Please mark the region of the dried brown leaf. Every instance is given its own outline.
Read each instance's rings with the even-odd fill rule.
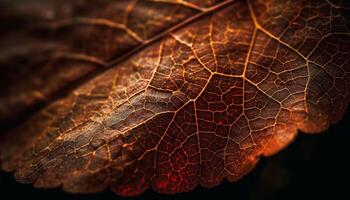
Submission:
[[[11,137],[1,146],[2,168],[8,171],[16,171],[16,178],[20,181],[47,188],[62,186],[65,191],[77,193],[97,192],[109,187],[117,194],[127,196],[140,194],[150,187],[161,193],[172,193],[189,191],[199,184],[205,187],[217,186],[224,178],[235,181],[250,171],[262,155],[270,155],[277,152],[291,142],[299,130],[308,133],[322,132],[341,118],[349,102],[350,64],[350,25],[349,6],[345,1],[301,0],[266,0],[234,1],[206,0],[92,1],[51,1],[37,5],[30,1],[22,5],[32,5],[32,10],[22,15],[32,16],[23,31],[7,30],[6,50],[1,62],[6,82],[17,83],[6,87],[5,95],[1,97],[0,118],[8,120],[41,101],[50,103],[10,133]],[[12,65],[18,56],[22,55],[28,68]],[[14,10],[21,10],[21,3],[13,5]],[[15,41],[23,41],[12,51]],[[9,13],[4,18],[14,20]]]

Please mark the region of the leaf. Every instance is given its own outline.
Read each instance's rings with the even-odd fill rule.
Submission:
[[[178,1],[168,0],[132,1],[102,1],[69,3],[66,4],[80,9],[71,9],[68,15],[62,14],[63,21],[54,23],[55,42],[66,47],[60,55],[65,55],[65,64],[59,65],[61,58],[49,59],[49,64],[38,68],[45,70],[48,66],[51,78],[37,88],[27,79],[19,83],[47,95],[60,92],[62,87],[54,87],[50,84],[74,85],[75,89],[65,96],[55,100],[20,126],[15,128],[1,147],[3,170],[14,171],[17,180],[39,187],[49,188],[62,186],[65,191],[77,193],[89,193],[101,191],[108,187],[118,194],[125,196],[138,195],[150,187],[161,193],[173,193],[189,191],[199,184],[204,187],[212,187],[219,184],[224,178],[234,182],[250,171],[261,156],[267,156],[277,152],[293,140],[298,130],[308,133],[322,132],[341,118],[349,102],[350,64],[350,27],[349,4],[341,1],[281,1],[277,0],[225,1]],[[25,97],[14,104],[26,105],[23,109],[31,105]],[[68,26],[73,29],[60,36],[60,26]],[[88,75],[90,80],[83,78],[84,83],[80,84],[74,81]],[[45,77],[34,70],[32,76]],[[15,89],[8,96],[18,97]],[[56,71],[68,75],[64,80]],[[104,70],[96,70],[96,65],[101,65]]]
[[[144,2],[126,1],[116,2],[105,0],[91,2],[87,0],[74,1],[68,0],[48,0],[44,1],[32,0],[1,0],[0,7],[3,11],[0,17],[5,25],[1,46],[5,49],[3,54],[0,58],[0,68],[7,73],[0,73],[0,85],[3,90],[0,100],[0,121],[11,120],[23,113],[31,107],[36,107],[41,104],[49,102],[58,97],[64,96],[70,90],[98,73],[100,69],[110,65],[117,60],[122,60],[124,55],[138,47],[148,45],[153,38],[190,16],[195,15],[198,11],[180,5],[151,2]],[[203,8],[211,5],[203,2]],[[9,86],[9,82],[14,83]]]

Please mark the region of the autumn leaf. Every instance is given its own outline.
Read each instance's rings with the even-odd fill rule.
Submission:
[[[187,1],[183,0],[97,1],[29,1],[7,2],[11,10],[1,16],[4,22],[17,22],[22,28],[11,27],[4,30],[3,45],[5,50],[1,57],[1,86],[6,89],[0,99],[0,119],[8,122],[31,109],[32,115],[26,121],[10,130],[0,148],[2,168],[7,171],[15,171],[16,180],[25,183],[33,183],[35,187],[52,188],[62,186],[64,191],[78,193],[93,193],[109,188],[119,195],[128,196],[137,195],[151,187],[160,193],[173,193],[189,191],[198,185],[212,187],[221,183],[223,179],[235,181],[245,175],[254,167],[261,156],[267,156],[277,152],[293,140],[299,130],[306,133],[316,133],[326,130],[330,124],[340,120],[348,105],[350,88],[350,28],[349,3],[344,1],[318,0],[226,0]],[[32,107],[43,108],[36,112]]]

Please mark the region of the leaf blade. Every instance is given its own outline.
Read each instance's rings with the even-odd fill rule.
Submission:
[[[332,21],[338,13],[333,11],[334,5],[324,2],[314,4],[308,1],[288,2],[270,1],[262,2],[273,5],[258,5],[258,1],[237,1],[172,32],[77,89],[67,97],[53,103],[31,119],[17,131],[31,135],[20,136],[26,141],[20,146],[3,150],[3,168],[10,170],[17,169],[16,177],[23,182],[35,182],[36,187],[55,187],[62,185],[67,192],[98,192],[109,186],[119,195],[136,195],[151,187],[162,194],[189,191],[199,184],[205,187],[215,186],[225,178],[234,181],[247,173],[254,167],[260,156],[273,154],[291,142],[299,129],[308,132],[318,132],[327,128],[331,122],[338,121],[348,103],[349,67],[349,51],[346,47],[350,40],[347,28],[349,22],[343,21],[337,29],[345,32],[333,34]],[[308,21],[326,21],[329,25],[312,27],[323,34],[311,48],[305,49],[304,44],[315,32],[304,31],[310,26],[298,21],[310,12],[309,7],[320,11],[315,16],[308,16]],[[296,40],[298,34],[302,34],[306,40]],[[279,11],[286,19],[276,18]],[[298,30],[294,24],[300,22]]]

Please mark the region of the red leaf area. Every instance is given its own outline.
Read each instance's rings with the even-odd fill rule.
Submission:
[[[261,156],[267,156],[277,152],[291,142],[299,130],[308,133],[322,132],[331,124],[340,120],[349,103],[350,63],[350,28],[349,5],[346,1],[300,0],[246,0],[203,0],[97,1],[48,1],[41,3],[34,1],[11,3],[9,7],[12,12],[5,12],[2,17],[6,21],[22,19],[23,28],[16,30],[10,28],[4,32],[4,55],[0,59],[0,65],[5,73],[1,75],[1,85],[7,85],[0,100],[0,118],[5,121],[13,119],[39,104],[45,105],[21,124],[10,130],[5,140],[0,141],[2,168],[7,171],[15,171],[16,180],[26,183],[33,183],[35,187],[53,188],[62,186],[64,191],[76,193],[95,193],[109,188],[119,195],[126,196],[138,195],[150,187],[161,193],[175,193],[189,191],[198,185],[212,187],[221,183],[224,178],[234,182],[245,175],[254,167]],[[17,61],[22,58],[24,64]]]

